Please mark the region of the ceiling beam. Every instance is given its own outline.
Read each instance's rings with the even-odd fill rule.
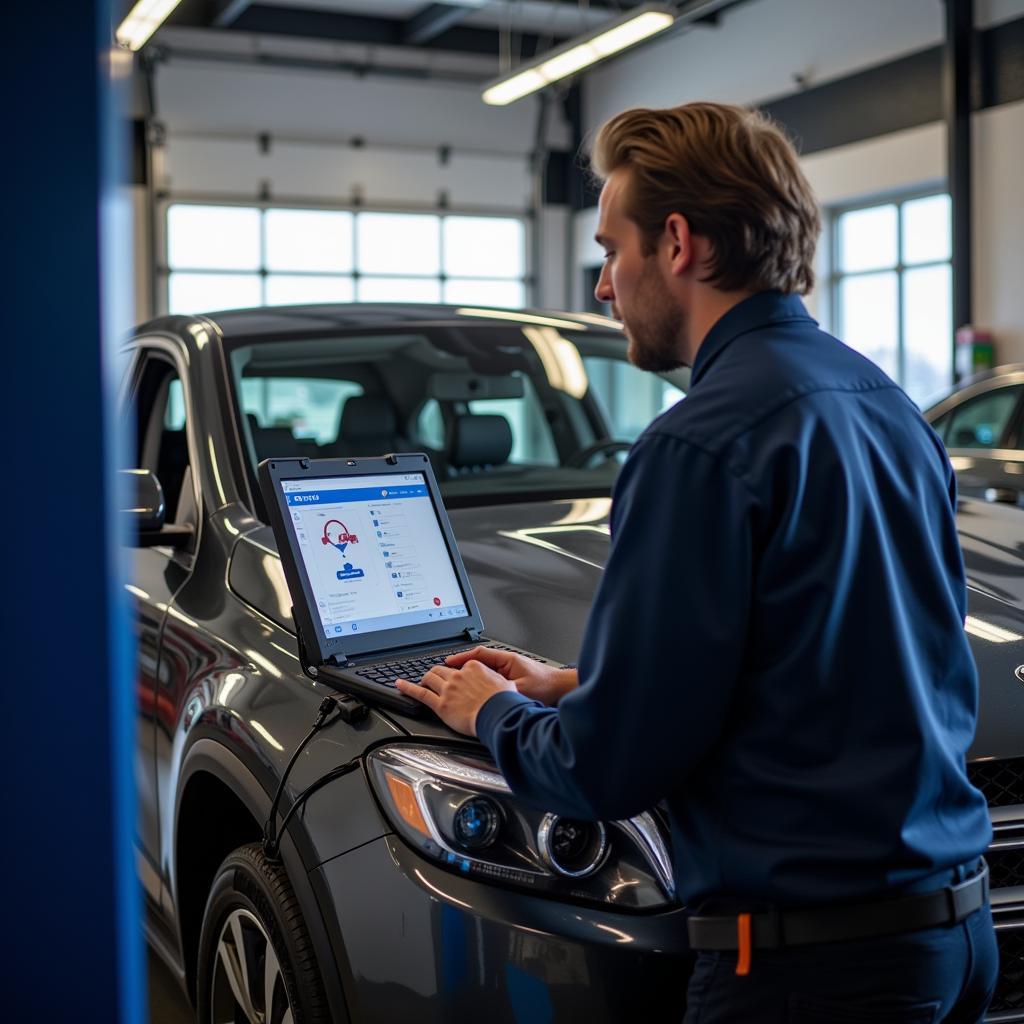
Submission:
[[[405,37],[407,21],[372,16],[348,14],[325,10],[278,6],[256,2],[247,2],[245,9],[229,24],[222,26],[228,31],[276,34],[360,44],[400,46],[409,44]],[[495,29],[455,24],[444,28],[420,46],[430,49],[495,56],[499,54],[499,32]],[[182,26],[211,27],[209,11],[204,5],[183,3],[168,23]],[[536,34],[528,33],[521,37],[521,56],[527,59],[537,54],[541,40]],[[205,16],[197,13],[205,7]]]
[[[475,7],[445,3],[431,3],[405,22],[403,33],[403,42],[409,45],[419,46],[429,42],[463,20]]]

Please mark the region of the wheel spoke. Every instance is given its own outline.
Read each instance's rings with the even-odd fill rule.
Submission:
[[[214,1015],[220,1024],[221,1018],[227,1017],[227,1024],[239,1024],[243,1017],[248,1024],[294,1024],[294,1017],[280,961],[263,924],[250,910],[239,908],[230,913],[222,928],[215,955],[216,959],[211,997]]]
[[[252,1004],[249,986],[248,966],[245,943],[243,937],[240,917],[236,912],[229,920],[231,939],[227,934],[223,934],[218,949],[218,954],[224,969],[226,978],[236,1001],[251,1024],[262,1024]]]

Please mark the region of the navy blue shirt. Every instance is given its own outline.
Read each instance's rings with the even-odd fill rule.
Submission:
[[[745,300],[719,319],[699,348],[687,397],[654,421],[636,442],[614,487],[611,552],[586,628],[579,664],[580,686],[551,709],[513,692],[494,695],[480,711],[476,727],[517,796],[550,811],[590,819],[626,818],[664,800],[671,819],[677,888],[688,903],[715,896],[789,904],[839,901],[937,885],[939,872],[983,853],[991,837],[986,802],[965,778],[965,753],[975,731],[977,676],[963,628],[966,606],[964,572],[955,525],[955,479],[941,443],[903,391],[876,366],[817,327],[798,298],[769,291]]]

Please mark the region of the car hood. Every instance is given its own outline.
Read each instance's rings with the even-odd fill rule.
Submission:
[[[451,512],[451,520],[488,635],[562,662],[575,662],[590,606],[608,554],[610,500],[598,498],[460,509]],[[958,518],[968,579],[968,634],[982,681],[977,734],[970,753],[972,759],[1017,756],[1022,754],[1019,723],[1024,719],[1024,682],[1015,674],[1019,665],[1024,676],[1024,512],[967,501],[961,502]],[[292,632],[288,590],[270,527],[263,527],[243,537],[235,548],[229,578],[234,593]],[[442,724],[388,712],[412,735],[451,736]]]

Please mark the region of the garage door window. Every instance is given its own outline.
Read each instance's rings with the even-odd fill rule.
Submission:
[[[519,218],[205,205],[176,203],[167,208],[167,307],[169,313],[191,313],[249,306],[335,302],[426,302],[521,308],[526,302],[525,225]]]
[[[953,382],[953,358],[950,199],[945,193],[833,212],[833,320],[836,333],[843,341],[875,361],[920,404]]]

